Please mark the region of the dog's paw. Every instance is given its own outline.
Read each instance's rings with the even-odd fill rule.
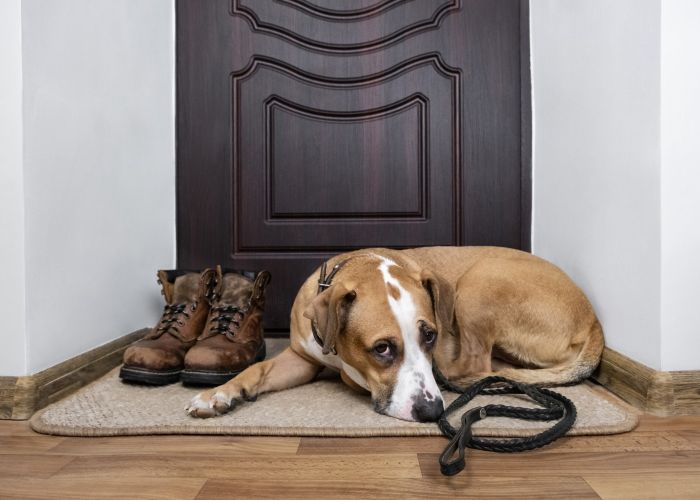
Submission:
[[[208,418],[217,416],[226,413],[232,409],[232,398],[220,390],[209,390],[198,394],[193,398],[185,409],[190,416],[200,418]]]

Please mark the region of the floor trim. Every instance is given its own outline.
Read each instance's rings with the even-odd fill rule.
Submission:
[[[606,347],[603,354],[601,362],[593,377],[599,383],[632,405],[654,415],[662,416],[679,415],[700,415],[700,370],[684,371],[660,371],[652,369],[613,350]]]
[[[0,419],[22,420],[30,418],[34,412],[72,393],[103,375],[121,363],[124,350],[132,343],[142,338],[150,330],[142,329],[126,335],[33,375],[14,377],[0,376]]]

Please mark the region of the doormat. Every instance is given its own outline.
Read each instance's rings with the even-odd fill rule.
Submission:
[[[95,436],[185,434],[356,437],[381,436],[441,436],[435,423],[408,422],[375,413],[372,408],[369,396],[356,393],[328,373],[312,383],[279,392],[263,394],[255,402],[243,403],[228,414],[208,419],[197,419],[187,415],[183,408],[201,389],[184,387],[178,383],[160,387],[140,386],[122,383],[116,368],[101,378],[64,399],[51,405],[35,414],[30,421],[31,428],[40,433],[70,436]],[[593,435],[621,433],[632,430],[638,422],[636,410],[601,387],[587,382],[578,385],[554,389],[573,401],[578,411],[577,421],[568,435]],[[552,425],[552,423],[493,417],[476,423],[473,427],[474,436],[517,437],[532,435]],[[462,411],[487,404],[502,404],[514,406],[536,407],[529,399],[516,395],[478,396]],[[267,340],[270,356],[279,351],[286,341]],[[446,406],[456,398],[456,394],[443,391]],[[457,426],[461,411],[453,417],[452,424]]]

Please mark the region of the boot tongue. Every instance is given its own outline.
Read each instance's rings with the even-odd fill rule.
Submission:
[[[195,302],[199,294],[200,276],[198,273],[188,273],[176,278],[174,283],[172,301],[173,304],[189,303]]]
[[[248,304],[253,290],[253,282],[242,276],[234,273],[230,273],[223,276],[219,302],[228,305],[241,308],[245,308]]]

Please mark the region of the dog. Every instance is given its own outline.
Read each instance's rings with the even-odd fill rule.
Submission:
[[[544,386],[572,384],[587,378],[598,365],[604,346],[603,330],[587,297],[561,269],[527,252],[498,247],[429,247],[403,250],[376,248],[354,251],[333,257],[306,280],[297,295],[291,311],[290,346],[276,357],[252,365],[229,382],[196,395],[185,409],[191,416],[207,418],[226,413],[243,401],[255,399],[259,394],[291,388],[312,381],[325,366],[339,372],[342,380],[353,389],[369,393],[376,412],[409,421],[436,421],[445,407],[433,373],[433,364],[447,380],[460,386],[493,374],[522,382]],[[510,367],[497,367],[501,360],[510,363]]]

